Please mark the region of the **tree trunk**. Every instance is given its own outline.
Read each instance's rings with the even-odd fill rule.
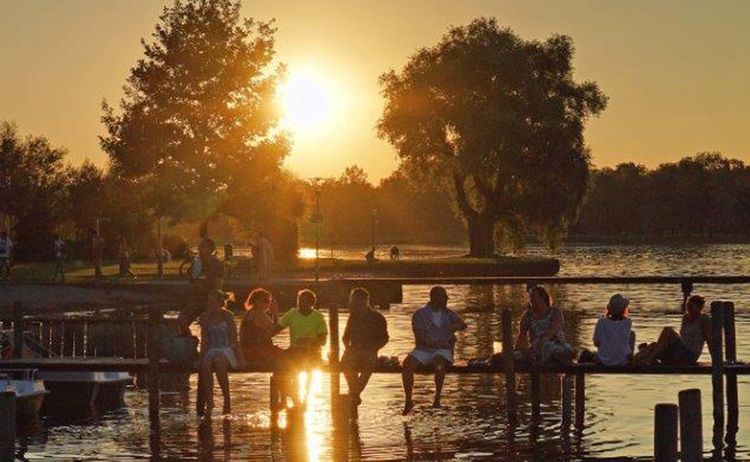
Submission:
[[[481,215],[477,214],[467,216],[467,220],[470,245],[470,251],[469,256],[474,257],[489,258],[495,256],[495,243],[494,239],[495,221]]]

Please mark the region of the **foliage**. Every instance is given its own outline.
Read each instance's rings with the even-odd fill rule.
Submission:
[[[387,103],[378,125],[379,134],[395,146],[405,168],[450,180],[453,184],[457,204],[467,222],[472,256],[489,256],[495,253],[494,231],[497,224],[505,235],[521,236],[533,231],[550,243],[557,240],[574,220],[585,191],[588,176],[589,154],[583,139],[584,121],[604,109],[607,100],[594,82],[576,83],[573,79],[573,47],[570,37],[555,35],[543,42],[523,40],[510,30],[500,28],[494,19],[480,18],[464,27],[453,27],[435,47],[419,49],[400,72],[390,71],[379,78]]]
[[[11,218],[11,235],[15,242],[14,254],[20,260],[49,258],[53,251],[52,244],[55,225],[64,215],[63,209],[67,171],[63,161],[66,151],[62,148],[55,148],[44,136],[34,136],[20,137],[16,126],[4,121],[0,125],[0,214]]]
[[[101,138],[101,145],[109,155],[114,174],[135,182],[146,192],[157,216],[170,216],[176,219],[206,220],[223,211],[224,202],[233,190],[242,190],[248,182],[265,183],[268,177],[278,173],[281,163],[288,152],[288,141],[283,133],[272,133],[279,116],[275,101],[276,86],[284,73],[283,67],[270,69],[274,54],[274,28],[272,23],[240,18],[240,1],[228,0],[178,0],[170,7],[165,7],[150,43],[142,40],[145,56],[131,69],[118,112],[105,102],[103,120],[108,134]],[[230,207],[229,213],[238,213],[236,208]]]

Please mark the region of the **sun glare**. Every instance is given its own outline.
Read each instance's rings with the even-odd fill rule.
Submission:
[[[298,69],[291,69],[287,81],[280,86],[278,95],[283,112],[282,126],[296,133],[317,131],[329,124],[331,119],[335,96],[330,84],[317,70],[310,68],[300,68]]]

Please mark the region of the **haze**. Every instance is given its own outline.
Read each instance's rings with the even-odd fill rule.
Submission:
[[[572,36],[577,49],[575,61],[577,80],[595,80],[610,98],[608,110],[588,124],[587,137],[596,166],[609,166],[626,160],[653,166],[701,151],[716,150],[750,163],[750,136],[747,129],[750,100],[750,2],[737,1],[691,2],[542,1],[528,2],[492,1],[455,2],[451,1],[257,1],[244,3],[245,16],[277,20],[277,59],[288,63],[291,73],[310,68],[336,100],[324,124],[314,130],[299,130],[287,165],[301,176],[338,176],[345,167],[356,163],[365,169],[373,181],[388,175],[396,166],[395,153],[389,144],[377,138],[374,127],[383,107],[376,77],[390,68],[400,68],[418,47],[434,45],[451,25],[465,24],[477,16],[494,16],[525,38],[545,38],[554,32]],[[107,161],[98,144],[102,98],[116,102],[129,69],[142,56],[141,38],[149,39],[163,6],[171,2],[110,0],[24,1],[0,0],[0,120],[15,120],[23,133],[40,134],[69,149],[71,163],[78,164],[86,157],[103,166]]]

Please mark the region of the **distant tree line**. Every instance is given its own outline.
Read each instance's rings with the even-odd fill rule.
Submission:
[[[571,230],[573,235],[582,237],[616,239],[701,238],[709,240],[722,236],[737,239],[750,239],[750,167],[739,160],[725,157],[715,151],[688,157],[674,163],[664,163],[654,169],[648,169],[642,165],[631,163],[624,163],[612,168],[603,168],[593,172],[590,187],[578,221]]]

